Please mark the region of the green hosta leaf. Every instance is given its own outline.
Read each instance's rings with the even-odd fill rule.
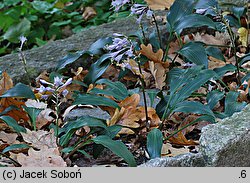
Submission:
[[[175,109],[172,111],[175,112],[192,113],[197,114],[202,114],[210,116],[214,116],[213,112],[211,110],[208,106],[206,106],[199,102],[193,101],[183,101],[185,102],[181,102],[177,104]]]
[[[110,99],[103,96],[100,96],[88,94],[79,94],[76,98],[74,103],[72,104],[75,105],[84,104],[100,106],[107,106],[116,108],[120,108],[118,104],[114,101]]]
[[[75,131],[85,126],[94,127],[100,127],[107,130],[107,126],[104,124],[103,120],[96,118],[88,116],[83,116],[74,121],[70,121],[65,125],[64,126],[60,131],[66,133],[60,137],[60,143],[62,146],[66,145],[71,138]]]
[[[197,27],[208,26],[210,28],[216,29],[216,24],[209,18],[203,15],[196,14],[192,14],[181,18],[178,22],[175,23],[173,28],[176,33],[180,35],[183,29],[188,28]]]
[[[217,0],[208,0],[210,1],[206,0],[198,0],[198,1],[195,7],[197,9],[205,9],[213,7],[216,7],[218,4]]]
[[[116,141],[111,139],[109,136],[105,135],[100,135],[102,136],[97,136],[96,138],[92,139],[94,143],[103,145],[105,147],[109,149],[114,153],[125,160],[131,168],[136,166],[136,162],[132,154],[127,148],[121,141]]]
[[[30,148],[31,146],[24,144],[13,144],[5,148],[2,152],[3,153],[5,153],[13,150],[24,149]]]
[[[29,116],[31,122],[33,126],[33,129],[36,130],[36,119],[39,114],[43,109],[41,109],[33,107],[22,106]]]
[[[191,62],[196,64],[197,65],[202,65],[206,67],[204,68],[208,68],[208,61],[206,51],[202,43],[198,42],[190,42],[186,44],[177,52],[186,58]]]
[[[106,37],[108,38],[103,38],[99,39],[90,46],[89,51],[90,52],[94,55],[98,55],[103,53],[103,50],[106,45],[112,43],[112,38],[110,37]]]
[[[250,61],[250,53],[247,54],[243,57],[239,59],[239,64],[242,65],[247,62]]]
[[[122,83],[118,81],[117,82],[113,82],[109,80],[105,79],[101,79],[97,81],[96,84],[105,84],[108,86],[103,90],[97,89],[95,93],[95,89],[91,90],[91,93],[102,94],[104,94],[115,97],[118,100],[124,100],[129,95],[126,86]],[[99,93],[100,92],[102,93]]]
[[[152,89],[150,90],[146,90],[147,95],[148,94],[150,101],[150,106],[153,107],[154,103],[154,101],[157,95],[160,91],[156,89]]]
[[[243,103],[237,102],[239,93],[238,92],[230,91],[227,95],[225,99],[225,109],[224,114],[228,117],[233,115],[233,113],[238,112],[239,112],[248,104],[245,102],[241,102]]]
[[[241,18],[245,13],[246,15],[247,10],[246,7],[239,7],[233,6],[232,8],[233,14],[238,18],[239,22]]]
[[[226,74],[224,73],[230,72],[234,72],[234,71],[238,69],[235,67],[235,66],[231,64],[228,64],[222,67],[213,69],[215,72],[218,78],[220,78]]]
[[[149,132],[147,136],[147,149],[151,159],[159,157],[161,157],[161,151],[163,143],[163,137],[162,132],[158,129],[155,128]]]
[[[31,3],[33,7],[33,8],[42,13],[45,13],[55,5],[49,3],[45,1],[42,1],[36,0],[32,2]]]
[[[74,53],[70,53],[64,57],[60,60],[59,61],[57,67],[58,70],[60,70],[64,68],[68,65],[74,62],[80,58],[80,57],[85,56],[90,56],[91,54],[90,52],[86,51],[78,51]]]
[[[34,99],[35,100],[36,98],[33,92],[27,85],[20,83],[17,84],[12,88],[7,91],[2,95],[1,94],[0,98],[12,97],[17,97]]]
[[[207,94],[207,106],[212,110],[219,101],[219,100],[223,99],[224,95],[224,92],[222,92],[218,90],[214,90],[210,92]]]
[[[51,25],[57,26],[61,26],[68,25],[71,23],[71,20],[67,20],[65,21],[61,21],[52,23]]]
[[[209,46],[209,47],[206,48],[206,51],[207,55],[208,55],[223,61],[226,61],[224,57],[224,56],[219,48]]]
[[[172,29],[174,29],[174,27],[175,23],[179,21],[184,16],[192,14],[195,5],[195,1],[193,0],[175,0],[175,1],[171,7],[170,6],[170,10],[167,16],[167,21]]]
[[[26,133],[26,129],[18,124],[16,121],[16,120],[9,116],[0,116],[0,119],[4,121],[8,126],[12,127],[15,131],[19,133],[22,132]]]
[[[8,29],[4,35],[3,34],[3,38],[11,42],[18,43],[19,41],[19,37],[23,35],[25,35],[29,32],[31,27],[31,23],[28,19],[24,18],[20,23],[13,25],[10,27]]]
[[[215,76],[215,72],[211,70],[202,70],[198,75],[188,81],[185,86],[184,86],[177,92],[176,92],[172,98],[171,104],[172,108],[174,104],[178,104],[177,103],[182,101],[188,97],[194,92],[199,89],[199,88],[209,80]]]
[[[110,65],[111,64],[110,59],[113,56],[110,54],[106,54],[104,55],[98,59],[95,63],[92,64],[87,75],[85,76],[84,81],[87,84],[95,83],[95,82],[106,70]]]

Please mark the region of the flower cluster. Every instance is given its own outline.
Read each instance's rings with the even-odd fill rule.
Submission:
[[[153,11],[148,8],[148,6],[141,4],[134,4],[131,8],[131,15],[136,15],[138,16],[137,21],[137,23],[140,23],[143,16],[144,15],[148,16],[146,17],[148,18],[152,18],[153,14]]]
[[[125,4],[130,2],[130,0],[112,0],[111,7],[112,5],[112,9],[113,7],[117,13],[124,4],[125,6]]]
[[[134,56],[133,50],[133,46],[131,42],[131,41],[128,40],[128,38],[121,34],[114,34],[115,38],[114,37],[113,42],[112,44],[107,46],[106,49],[111,52],[112,59],[119,63],[122,59],[125,55],[126,56],[130,58]]]
[[[42,97],[42,98],[46,100],[49,96],[56,93],[57,94],[61,94],[65,97],[68,93],[68,90],[64,88],[73,82],[72,81],[72,78],[69,78],[64,84],[63,80],[64,79],[57,76],[54,79],[54,83],[51,83],[46,81],[42,79],[40,79],[41,87],[36,89],[39,93],[43,94]],[[47,87],[43,86],[45,85],[49,85]]]

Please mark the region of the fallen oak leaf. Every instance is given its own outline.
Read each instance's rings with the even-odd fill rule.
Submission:
[[[192,140],[187,140],[186,138],[181,131],[179,132],[178,133],[178,134],[169,138],[170,143],[175,145],[190,146],[194,145],[198,145],[198,143]]]
[[[150,8],[150,9],[155,10],[162,10],[169,9],[172,4],[173,4],[174,0],[145,0]]]
[[[84,20],[88,20],[96,16],[97,14],[97,13],[94,8],[90,7],[86,7],[82,15],[82,16]]]
[[[56,137],[54,135],[53,129],[50,130],[50,132],[41,130],[35,131],[31,131],[28,129],[25,130],[28,132],[24,133],[21,133],[22,137],[23,137],[24,141],[30,144],[34,147],[38,149],[40,149],[46,146],[49,148],[56,148],[57,146],[56,141]]]
[[[162,88],[167,84],[165,83],[166,77],[166,71],[164,67],[159,63],[155,63],[151,61],[149,63],[149,67],[150,71],[154,78],[155,82],[155,87],[158,89],[162,90]]]
[[[49,148],[46,146],[39,151],[36,151],[32,148],[31,147],[28,151],[28,155],[25,155],[21,153],[16,155],[16,158],[18,162],[23,166],[21,167],[66,167],[67,165],[66,163],[60,155],[58,148]]]

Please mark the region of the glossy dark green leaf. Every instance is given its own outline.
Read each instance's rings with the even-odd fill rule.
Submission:
[[[118,81],[117,82],[113,82],[107,79],[101,79],[97,81],[96,84],[103,84],[107,85],[105,89],[101,91],[100,89],[95,89],[91,90],[91,93],[102,94],[104,94],[115,97],[118,100],[124,100],[127,96],[128,98],[128,91],[125,85],[122,83]]]
[[[206,48],[206,51],[207,55],[208,55],[223,61],[226,61],[224,57],[224,56],[219,48],[209,46],[209,47]]]
[[[250,53],[247,54],[241,58],[239,60],[239,64],[242,65],[247,62],[250,61]]]
[[[246,7],[241,7],[233,6],[232,9],[233,14],[237,17],[240,22],[241,17],[246,14],[247,10]]]
[[[104,129],[107,130],[107,126],[104,124],[103,120],[89,116],[83,116],[74,121],[70,121],[64,125],[62,129],[61,128],[61,133],[65,133],[60,137],[60,141],[59,141],[62,146],[66,145],[69,141],[74,133],[75,133],[75,131],[85,126],[92,127],[99,127]]]
[[[218,102],[222,99],[223,99],[224,95],[224,92],[222,92],[218,90],[214,90],[210,92],[207,94],[207,106],[212,110]]]
[[[211,70],[201,70],[199,74],[193,78],[188,81],[185,86],[184,86],[177,92],[176,92],[172,98],[171,105],[172,106],[182,101],[188,97],[194,92],[197,90],[209,80],[215,76],[215,72]]]
[[[211,109],[207,106],[202,104],[202,103],[195,101],[184,101],[179,103],[178,103],[173,111],[174,112],[192,113],[195,114],[202,114],[210,116],[214,116],[214,115]]]
[[[206,0],[198,0],[198,1],[195,7],[197,9],[205,9],[213,7],[216,7],[218,5],[218,1],[216,0],[208,0],[210,1]]]
[[[66,66],[78,60],[80,57],[85,56],[90,56],[91,54],[91,52],[85,51],[78,51],[74,53],[70,53],[64,57],[60,60],[59,61],[57,67],[58,70],[65,68]]]
[[[96,83],[95,82],[106,70],[110,65],[111,63],[110,58],[111,60],[112,55],[110,54],[106,54],[102,56],[96,61],[96,62],[92,64],[87,75],[86,75],[84,79],[84,83],[88,84],[88,85],[92,83]]]
[[[0,119],[4,121],[8,126],[13,128],[15,131],[19,133],[22,132],[26,133],[26,129],[18,124],[16,121],[16,120],[9,116],[0,116]]]
[[[45,13],[55,5],[48,3],[50,2],[36,0],[32,2],[31,3],[33,7],[33,8],[42,13]]]
[[[98,55],[103,53],[103,50],[105,46],[112,43],[112,38],[110,37],[106,37],[108,38],[103,38],[99,39],[90,46],[89,51],[90,52],[94,55]]]
[[[13,144],[5,148],[2,152],[3,153],[5,153],[13,150],[24,149],[30,148],[31,146],[24,144]]]
[[[36,130],[36,119],[39,114],[43,109],[41,109],[33,107],[22,106],[27,113],[33,126],[33,129]]]
[[[203,15],[196,14],[192,14],[192,15],[185,16],[180,19],[179,21],[175,23],[173,28],[176,33],[180,35],[183,30],[183,29],[188,28],[199,27],[206,26],[213,29],[216,29],[216,24],[209,18]]]
[[[89,105],[103,106],[107,106],[116,108],[120,108],[118,104],[114,101],[110,99],[103,96],[94,95],[88,94],[79,94],[76,98],[73,104],[74,105],[84,104]]]
[[[127,148],[125,145],[125,144],[120,141],[116,141],[111,139],[109,136],[105,135],[100,135],[102,136],[97,136],[97,137],[92,139],[94,143],[103,145],[105,147],[109,149],[114,153],[125,160],[131,168],[132,167],[137,167],[136,162],[132,154]]]
[[[155,89],[149,89],[151,90],[146,90],[147,95],[149,96],[150,102],[150,106],[153,107],[154,103],[154,101],[156,97],[159,92],[159,90]]]
[[[203,45],[199,42],[190,42],[186,44],[177,52],[186,58],[191,62],[197,65],[202,65],[206,67],[204,68],[208,68],[208,61],[206,51]]]
[[[213,69],[215,72],[217,76],[217,78],[220,78],[225,75],[225,73],[229,72],[233,72],[238,69],[233,65],[232,64],[228,64],[222,67]]]
[[[230,91],[227,95],[225,99],[225,108],[224,115],[225,113],[227,117],[234,115],[233,114],[233,113],[238,112],[239,112],[248,104],[245,102],[241,102],[243,103],[237,102],[239,94],[238,92]]]
[[[35,100],[36,98],[32,90],[26,85],[21,83],[17,83],[14,87],[5,92],[4,94],[0,96],[0,98],[13,97],[28,98],[33,99]]]
[[[175,23],[179,21],[181,18],[186,16],[192,14],[193,10],[195,6],[195,1],[193,0],[175,0],[173,4],[170,8],[170,10],[167,16],[167,21],[172,29],[174,28]]]
[[[20,23],[12,25],[12,26],[8,28],[8,29],[3,36],[3,38],[11,42],[18,43],[19,41],[19,37],[23,35],[25,35],[29,32],[31,27],[31,23],[28,19],[24,18],[24,19],[20,21]]]
[[[167,108],[169,104],[168,105],[169,100],[169,96],[165,96],[163,97],[162,97],[160,101],[156,106],[156,112],[159,117],[162,118],[164,114],[165,110],[166,110],[167,113],[168,111],[169,110],[165,108]]]
[[[159,129],[155,128],[149,132],[147,136],[147,150],[150,156],[150,159],[152,159],[156,158],[161,157],[161,151],[163,144],[163,137],[162,133]]]

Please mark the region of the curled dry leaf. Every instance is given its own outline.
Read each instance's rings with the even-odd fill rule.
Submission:
[[[28,99],[25,103],[26,106],[29,107],[33,107],[39,109],[43,109],[47,108],[47,104],[43,102],[40,102],[36,100]]]
[[[155,82],[155,87],[158,89],[163,90],[161,89],[165,86],[166,82],[165,84],[166,76],[166,71],[164,67],[159,63],[155,63],[151,61],[149,63],[149,67],[150,71],[154,78]]]
[[[141,47],[140,53],[145,56],[151,61],[159,63],[162,62],[163,57],[163,53],[164,54],[162,49],[160,49],[156,52],[154,52],[151,44],[149,44],[146,46],[143,44],[142,43],[140,47]]]
[[[29,129],[25,129],[27,130],[27,133],[21,133],[25,142],[29,143],[34,147],[40,149],[44,148],[45,146],[49,148],[55,148],[57,147],[56,140],[56,136],[55,138],[53,130],[52,128],[50,132],[41,130],[35,131],[30,131]]]
[[[25,155],[21,153],[17,154],[16,158],[18,162],[23,166],[21,167],[66,167],[67,165],[66,163],[60,155],[58,148],[49,148],[46,146],[44,146],[40,151],[36,151],[32,148],[31,147],[28,151],[28,155]]]
[[[198,142],[196,142],[192,140],[187,140],[185,136],[184,136],[182,132],[179,132],[178,134],[170,138],[169,137],[169,142],[170,140],[171,144],[177,145],[186,146],[198,145]]]
[[[226,62],[223,61],[211,56],[208,56],[208,58],[210,61],[208,63],[208,68],[211,69],[222,67],[226,65]]]
[[[123,125],[121,126],[132,128],[137,128],[145,126],[146,119],[145,108],[142,106],[138,106],[140,99],[140,95],[138,94],[133,94],[132,96],[128,97],[121,102],[120,101],[119,107],[120,105],[121,109],[116,109],[110,120],[107,120],[107,124],[110,126],[116,124]],[[155,109],[148,107],[148,115],[150,119],[150,127],[157,127],[160,123],[160,119],[156,113]],[[131,129],[125,128],[118,133],[121,134],[132,134],[134,133]]]
[[[145,0],[150,8],[150,9],[155,10],[162,10],[169,9],[172,4],[173,4],[174,0]]]
[[[244,27],[242,27],[238,29],[239,39],[240,43],[241,41],[242,46],[247,47],[248,45],[248,30]]]
[[[26,106],[24,105],[26,104],[22,101],[16,98],[6,97],[8,98],[1,98],[0,101],[0,113],[4,111],[7,108],[12,105],[20,109],[18,110],[14,109],[5,114],[5,115],[9,116],[13,118],[17,121],[21,120],[21,119],[25,122],[27,122],[29,119],[26,112],[23,110],[22,105]],[[1,95],[8,90],[13,87],[13,82],[12,80],[7,73],[7,72],[4,71],[2,74],[2,78],[0,81],[0,95]]]
[[[18,135],[14,133],[5,133],[4,131],[0,131],[0,152],[8,146],[16,142],[16,139]]]
[[[165,145],[164,143],[162,148],[161,155],[161,156],[165,156],[172,157],[183,154],[189,153],[189,149],[187,147],[179,148],[174,148],[171,144],[167,143]]]
[[[54,112],[54,111],[48,108],[43,110],[39,113],[39,114],[36,119],[36,125],[37,129],[40,129],[45,126],[51,123],[54,119],[52,116],[49,115]]]
[[[88,20],[96,16],[97,14],[97,13],[94,8],[90,7],[86,7],[82,15],[82,16],[84,20]]]

